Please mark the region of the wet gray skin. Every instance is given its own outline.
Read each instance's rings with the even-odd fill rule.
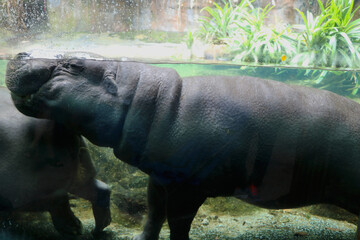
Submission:
[[[96,173],[85,143],[81,137],[64,127],[52,121],[32,118],[21,114],[12,103],[9,91],[4,88],[0,88],[0,179],[0,211],[49,211],[55,227],[60,233],[67,236],[82,234],[82,223],[76,218],[70,208],[68,192],[88,200],[92,203],[96,226],[94,232],[99,232],[109,225],[111,219],[109,207],[110,201],[110,190],[106,184],[94,178]]]
[[[348,99],[326,91],[280,83],[246,76],[232,77],[217,76],[182,78],[172,69],[159,68],[140,63],[75,59],[51,60],[31,59],[25,54],[21,54],[8,64],[6,80],[17,108],[25,114],[36,117],[53,119],[74,129],[97,145],[112,147],[117,157],[150,175],[148,191],[149,212],[143,233],[134,239],[157,240],[163,222],[168,219],[171,239],[187,239],[191,223],[198,209],[207,197],[222,196],[235,196],[256,205],[269,208],[290,208],[316,203],[328,203],[337,205],[357,214],[359,213],[360,181],[360,105]]]

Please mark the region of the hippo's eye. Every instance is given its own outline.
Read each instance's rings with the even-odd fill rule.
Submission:
[[[83,71],[84,67],[81,65],[74,63],[70,63],[70,67],[75,70],[79,72]]]
[[[84,67],[81,61],[78,61],[73,60],[69,61],[63,62],[59,68],[61,70],[64,72],[66,72],[70,73],[74,75],[77,75],[84,70]]]
[[[66,63],[62,63],[62,67],[65,68],[69,68],[69,63],[65,62]]]
[[[72,59],[68,61],[62,63],[62,67],[74,72],[80,72],[84,70],[84,66],[83,61],[82,61],[78,59]]]

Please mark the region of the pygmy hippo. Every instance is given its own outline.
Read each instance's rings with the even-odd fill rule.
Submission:
[[[31,118],[20,113],[12,103],[9,91],[5,88],[0,88],[0,187],[0,211],[49,211],[55,228],[64,235],[76,235],[81,234],[82,230],[81,222],[75,216],[71,210],[67,193],[69,192],[91,201],[96,224],[95,232],[102,231],[111,221],[109,206],[110,200],[110,190],[106,184],[95,179],[95,170],[85,143],[82,138],[61,125],[49,120]]]
[[[33,59],[29,54],[21,53],[7,65],[6,81],[16,106],[22,113],[39,118],[49,118],[76,130],[97,145],[112,147],[117,157],[149,174],[148,198],[149,208],[148,217],[143,233],[134,239],[151,240],[157,239],[163,223],[167,217],[171,240],[187,240],[191,223],[198,209],[207,197],[224,196],[235,196],[256,205],[268,208],[289,208],[318,203],[335,204],[359,215],[360,208],[360,105],[346,98],[327,91],[292,85],[246,76],[233,77],[217,76],[181,78],[175,70],[133,62],[99,61],[86,59]]]

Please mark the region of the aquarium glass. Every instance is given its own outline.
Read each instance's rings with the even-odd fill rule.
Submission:
[[[191,214],[183,207],[207,198],[196,213],[189,234],[191,240],[294,239],[354,239],[360,208],[360,130],[359,126],[360,97],[360,0],[316,0],[312,1],[290,0],[0,0],[0,107],[3,112],[0,116],[0,239],[62,239],[75,236],[79,239],[120,239],[155,240],[159,223],[145,224],[148,215],[161,219],[161,211],[149,210],[149,206],[171,206],[165,211],[169,215],[184,211],[183,215],[164,222],[159,239],[176,239],[187,239],[182,228]],[[92,96],[92,103],[80,95],[70,96],[52,113],[50,109],[62,95],[63,91],[53,91],[48,106],[32,99],[37,94],[24,87],[44,89],[37,84],[58,77],[58,84],[48,85],[49,91],[66,83],[54,73],[60,66],[75,79],[90,79],[91,84],[78,85],[68,90]],[[125,135],[125,131],[106,122],[114,109],[122,112],[113,117],[130,129],[127,134],[142,132],[126,142],[106,140],[107,136]],[[140,80],[142,75],[150,79],[141,92],[136,84],[127,89],[118,84],[125,79]],[[163,90],[134,104],[128,97],[135,93],[144,96],[155,87]],[[18,109],[13,105],[8,89],[19,83],[24,85],[21,97],[12,95]],[[97,88],[106,89],[107,93],[118,98],[122,105],[106,101],[102,92],[91,92]],[[185,80],[181,90],[178,85],[151,84],[158,79],[170,82]],[[133,114],[136,124],[132,125],[122,114]],[[147,190],[150,177],[158,188],[154,191]],[[233,118],[239,120],[229,128],[220,119],[231,122]],[[24,65],[7,65],[17,57]],[[36,114],[25,109],[30,106],[40,109]],[[265,196],[278,196],[263,203],[261,197]],[[102,130],[95,133],[86,130],[93,126]],[[241,85],[243,78],[256,88]],[[79,107],[74,115],[67,114],[74,106]],[[254,137],[246,135],[251,128],[256,129]],[[283,129],[292,129],[293,134],[281,134]],[[177,102],[170,101],[179,94],[183,96]],[[32,118],[53,118],[54,122]],[[314,89],[320,89],[337,94],[331,95]],[[253,174],[233,171],[238,168]],[[151,118],[141,117],[153,111]],[[227,159],[239,159],[237,165]],[[99,110],[97,100],[105,105]],[[123,153],[115,146],[125,146]],[[103,70],[103,65],[116,67]],[[148,235],[140,235],[145,227]],[[195,108],[187,115],[186,108]],[[148,204],[147,195],[154,197]],[[266,159],[273,159],[273,165],[269,164]],[[85,135],[83,143],[78,134]],[[149,69],[140,64],[156,67]],[[292,104],[288,111],[281,111]],[[288,194],[290,199],[280,198]],[[94,117],[98,110],[103,113]],[[224,101],[227,111],[224,116]]]

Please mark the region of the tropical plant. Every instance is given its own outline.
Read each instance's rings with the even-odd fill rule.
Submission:
[[[297,9],[305,23],[302,25],[297,25],[296,27],[304,32],[299,35],[298,50],[299,54],[292,60],[292,63],[307,66],[332,67],[349,67],[351,68],[360,66],[360,55],[359,51],[360,43],[360,19],[355,20],[353,21],[354,14],[359,8],[353,9],[354,4],[354,0],[330,0],[327,2],[325,8],[320,0],[317,0],[321,10],[321,14],[315,18],[309,11],[306,15],[304,13]]]
[[[233,31],[237,31],[237,26],[235,22],[239,21],[248,10],[249,5],[255,0],[242,0],[238,6],[234,7],[231,2],[227,2],[223,0],[223,8],[218,4],[214,2],[215,8],[207,7],[204,8],[200,11],[206,11],[209,16],[204,16],[199,19],[201,25],[198,34],[200,38],[205,39],[205,41],[210,42],[216,44],[220,44],[224,43],[224,39],[226,39],[230,36]]]
[[[259,8],[255,9],[248,13],[246,18],[244,21],[236,23],[240,31],[234,31],[230,37],[226,39],[226,41],[233,53],[234,57],[234,61],[264,63],[278,63],[282,62],[282,56],[290,57],[295,54],[296,50],[294,43],[296,40],[288,36],[292,35],[290,27],[286,26],[282,26],[281,28],[276,29],[265,26],[264,21],[272,7],[268,5],[263,9]]]
[[[339,94],[346,94],[351,91],[351,95],[355,95],[359,92],[360,86],[360,74],[356,71],[342,71],[324,70],[316,69],[314,70],[310,69],[305,70],[298,70],[298,73],[300,73],[303,83],[306,85],[335,92]]]
[[[354,19],[354,14],[360,7],[354,9],[354,0],[328,0],[326,4],[322,4],[321,0],[317,0],[321,11],[319,15],[315,16],[309,12],[305,13],[297,9],[305,24],[292,26],[278,26],[272,28],[265,25],[264,21],[272,7],[268,5],[262,9],[255,9],[250,2],[243,0],[237,8],[229,3],[223,2],[223,8],[214,3],[215,8],[203,8],[210,16],[201,19],[203,35],[209,42],[227,44],[233,61],[273,64],[278,64],[284,61],[288,65],[299,65],[309,68],[343,68],[358,69],[360,65],[360,19]],[[360,88],[360,77],[357,71],[332,71],[307,69],[298,71],[298,78],[303,80],[304,84],[316,85],[316,87],[329,89],[333,91],[350,91],[353,95],[357,94]]]
[[[185,38],[185,42],[186,44],[188,49],[191,49],[194,42],[194,37],[192,32],[190,31],[186,34]]]
[[[202,8],[202,11],[206,11],[209,16],[200,18],[201,26],[197,36],[208,42],[216,44],[224,44],[228,45],[230,51],[234,61],[245,62],[268,63],[281,63],[283,59],[294,55],[296,50],[296,39],[289,36],[292,35],[290,26],[284,26],[280,29],[270,28],[265,26],[264,22],[269,12],[273,7],[269,4],[264,8],[254,8],[252,4],[253,0],[242,0],[235,8],[230,2],[223,1],[223,7],[215,3],[213,8],[209,7]]]

